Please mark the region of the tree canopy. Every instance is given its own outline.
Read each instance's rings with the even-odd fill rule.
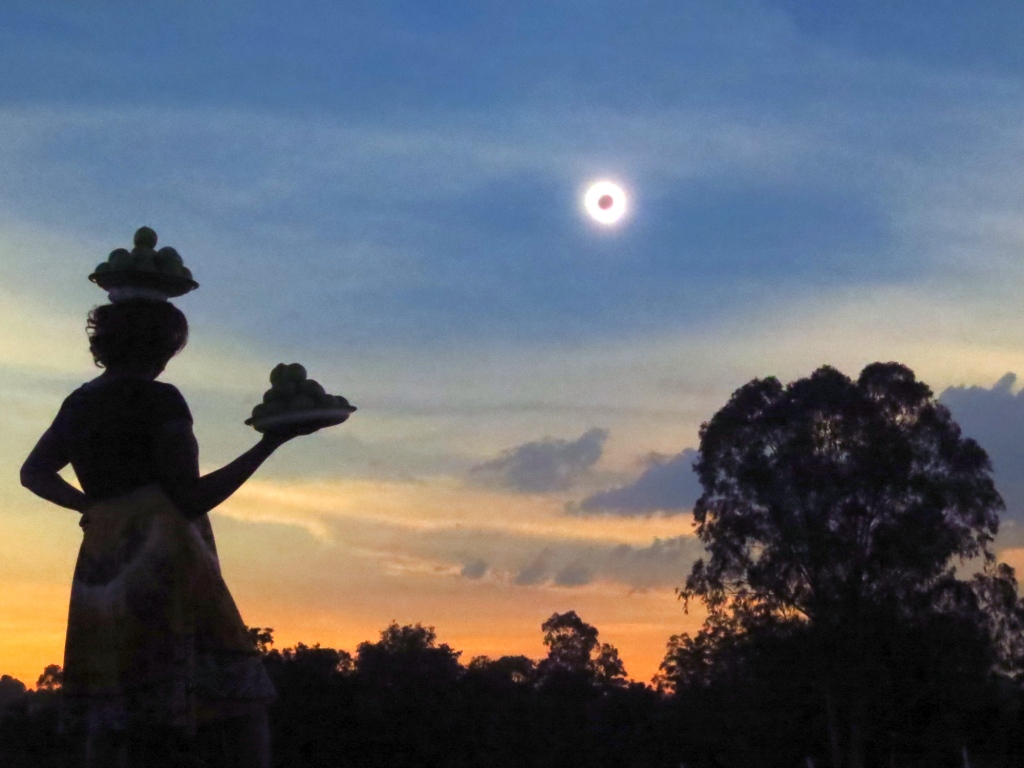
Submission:
[[[948,575],[953,560],[995,560],[990,548],[1004,503],[995,488],[987,455],[973,440],[963,437],[947,409],[936,401],[930,389],[901,364],[867,365],[856,382],[829,366],[784,387],[776,378],[757,379],[739,389],[700,431],[700,452],[695,467],[704,491],[693,509],[698,536],[708,549],[708,559],[697,561],[681,593],[686,600],[700,598],[712,612],[728,607],[749,621],[768,616],[801,617],[821,622],[845,621],[870,603],[897,603],[931,588]]]
[[[832,766],[857,768],[898,750],[894,734],[915,732],[916,744],[943,742],[973,699],[982,700],[992,670],[1013,671],[1020,663],[1021,611],[1013,569],[997,563],[991,548],[1003,506],[986,452],[962,433],[949,412],[908,367],[894,363],[875,363],[864,368],[856,382],[829,366],[785,386],[774,378],[756,379],[739,389],[700,431],[700,448],[695,466],[703,491],[694,508],[694,525],[708,555],[695,563],[680,593],[685,602],[702,601],[710,613],[698,635],[672,637],[660,681],[667,688],[743,690],[742,680],[775,681],[763,694],[766,702],[783,689],[792,708],[819,702]],[[748,685],[733,705],[750,706],[756,691]],[[958,568],[981,567],[973,578],[959,579]],[[936,711],[943,712],[945,732],[933,732]]]

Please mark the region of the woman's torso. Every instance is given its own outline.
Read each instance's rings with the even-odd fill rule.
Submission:
[[[116,497],[140,487],[159,482],[158,447],[161,432],[170,424],[183,421],[191,422],[191,414],[182,396],[174,386],[140,377],[103,375],[78,388],[64,402],[54,425],[67,449],[68,457],[86,496],[94,500]]]

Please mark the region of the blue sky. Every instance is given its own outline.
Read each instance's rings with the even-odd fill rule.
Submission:
[[[679,472],[691,459],[699,427],[748,379],[772,374],[788,381],[831,363],[853,377],[869,362],[894,359],[912,366],[991,452],[1014,519],[1024,521],[1024,499],[1012,471],[1024,463],[1015,429],[1022,401],[1007,373],[1024,372],[1024,326],[1019,321],[1024,209],[1024,7],[1018,3],[764,2],[433,2],[263,3],[97,2],[3,4],[0,13],[0,412],[4,461],[15,467],[72,386],[94,375],[81,334],[85,312],[104,297],[84,276],[144,223],[181,252],[203,287],[178,301],[193,325],[191,346],[167,370],[193,408],[207,468],[231,459],[255,437],[242,423],[275,362],[299,360],[324,384],[361,406],[352,421],[275,455],[251,487],[213,514],[227,572],[247,619],[279,628],[281,640],[354,645],[393,619],[437,623],[441,639],[471,652],[531,652],[539,624],[554,610],[580,609],[641,673],[653,672],[668,635],[688,627],[672,594],[696,553],[687,508],[696,486]],[[61,607],[78,531],[7,479],[0,481],[0,538],[35,552],[21,570],[1,568],[0,637],[14,638],[0,652],[29,668],[53,661],[62,641]],[[579,200],[588,182],[615,179],[629,194],[630,212],[620,226],[603,230],[584,217]],[[1008,561],[1024,566],[1024,540],[1011,525],[1001,542]],[[282,586],[269,587],[260,557],[271,560]]]
[[[239,330],[289,340],[275,329],[296,320],[261,299],[259,317],[243,309],[243,296],[269,299],[276,281],[288,280],[297,296],[344,305],[299,321],[313,331],[360,344],[421,344],[437,337],[570,339],[717,322],[737,308],[835,286],[910,283],[930,276],[930,256],[900,235],[893,198],[901,193],[894,171],[904,165],[907,180],[947,162],[959,165],[1004,113],[1021,60],[1012,34],[1021,11],[913,4],[895,15],[886,3],[830,4],[829,14],[810,3],[568,3],[312,4],[299,14],[283,7],[218,2],[182,11],[180,3],[151,4],[145,10],[118,3],[9,5],[3,13],[0,96],[21,146],[6,175],[6,212],[48,228],[73,228],[100,239],[113,237],[110,219],[161,218],[162,231],[202,258],[205,281],[229,300]],[[614,236],[596,232],[578,217],[578,186],[605,174],[621,179],[635,195],[635,217]]]

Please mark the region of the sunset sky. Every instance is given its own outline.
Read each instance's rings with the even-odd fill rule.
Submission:
[[[1024,373],[1024,8],[1020,2],[928,3],[713,0],[450,2],[407,0],[363,2],[6,2],[0,11],[0,460],[0,671],[32,685],[46,664],[61,662],[72,569],[81,535],[76,514],[46,504],[20,487],[16,470],[69,391],[98,373],[88,356],[83,319],[105,296],[85,276],[145,223],[181,253],[203,287],[176,301],[192,322],[191,343],[163,375],[182,390],[194,413],[206,471],[248,449],[258,436],[243,424],[276,362],[302,362],[313,377],[360,408],[348,424],[284,446],[236,496],[212,514],[226,578],[248,624],[274,628],[278,647],[316,642],[353,651],[392,621],[427,624],[462,655],[543,654],[540,624],[554,612],[574,609],[620,651],[630,677],[648,682],[671,634],[699,627],[700,611],[685,615],[674,594],[700,551],[688,512],[700,491],[690,469],[701,425],[751,378],[774,375],[788,382],[828,363],[855,377],[868,362],[896,360],[912,367],[991,454],[1008,508],[997,544],[1008,563],[1024,565],[1024,401],[1013,373]],[[587,219],[580,203],[588,183],[615,180],[629,195],[629,213],[609,229]]]

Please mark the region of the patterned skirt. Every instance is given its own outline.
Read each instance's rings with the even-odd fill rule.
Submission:
[[[197,723],[249,714],[274,700],[275,691],[221,574],[208,517],[189,523],[157,486],[147,486],[124,496],[96,504],[87,511],[87,522],[72,585],[65,653],[61,716],[62,730],[121,730],[131,727],[171,727],[192,735]]]

